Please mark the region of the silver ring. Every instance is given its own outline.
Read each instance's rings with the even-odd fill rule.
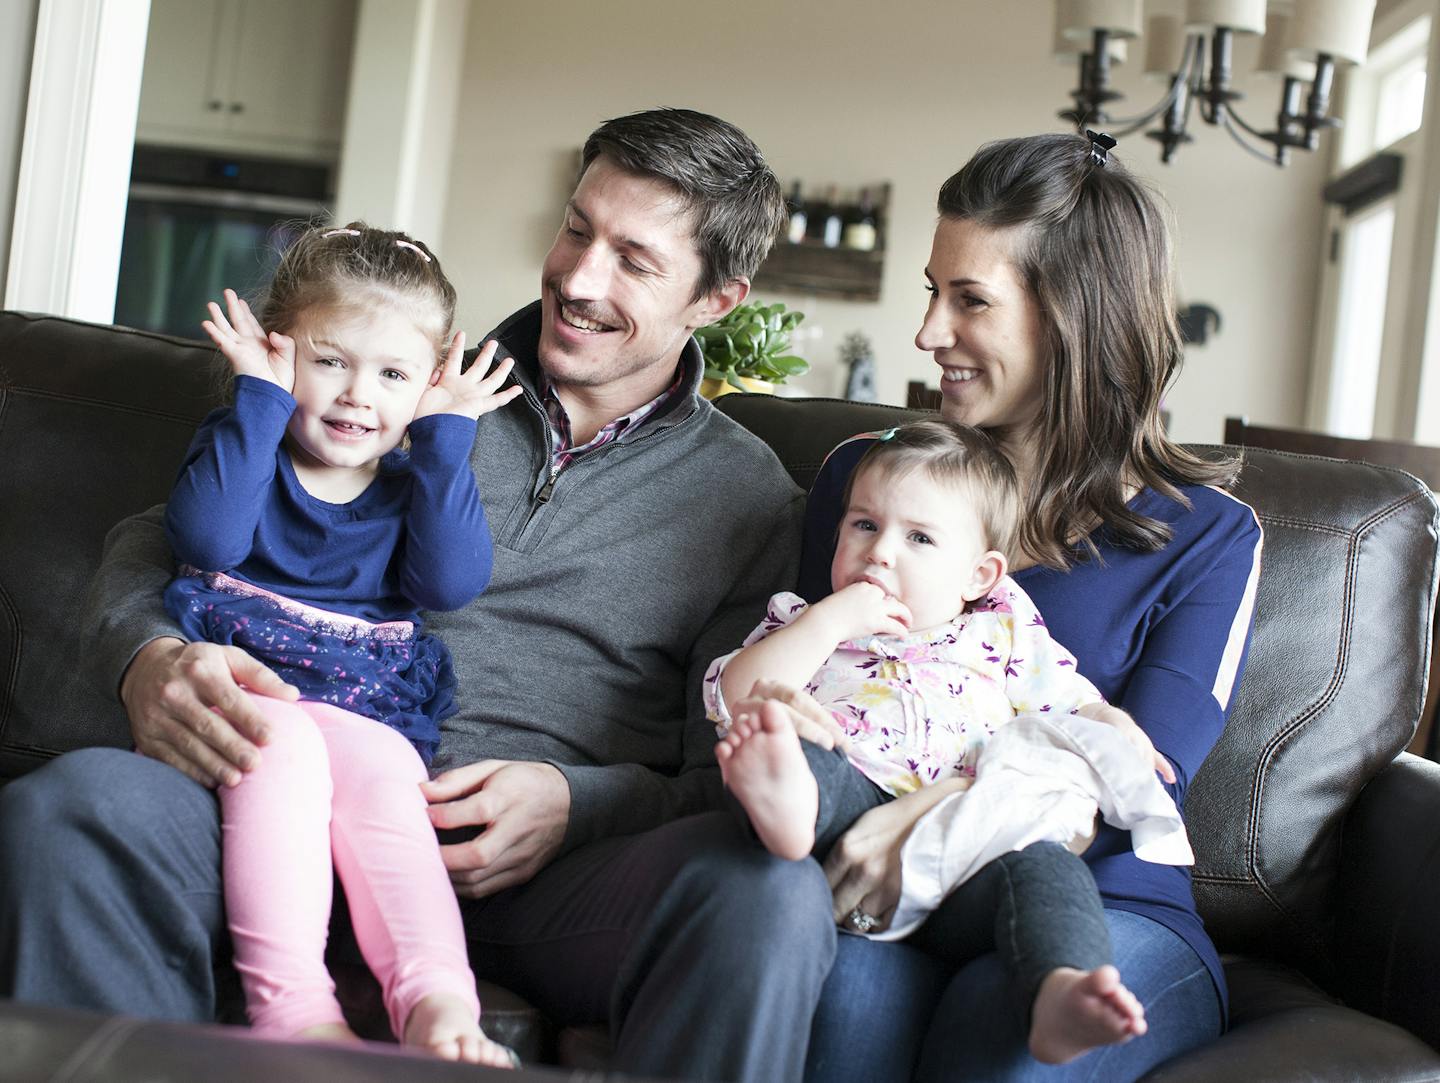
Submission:
[[[858,904],[849,913],[846,918],[846,923],[857,932],[863,934],[868,933],[879,924],[879,920],[864,911]]]

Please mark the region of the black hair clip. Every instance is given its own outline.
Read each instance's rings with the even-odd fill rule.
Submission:
[[[1096,165],[1102,167],[1107,164],[1109,150],[1116,146],[1116,139],[1106,133],[1086,129],[1085,134],[1091,142],[1090,152],[1092,162]]]

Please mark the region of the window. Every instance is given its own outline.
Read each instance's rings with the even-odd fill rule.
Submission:
[[[1376,111],[1374,121],[1374,144],[1377,149],[1388,146],[1420,128],[1422,118],[1426,80],[1426,58],[1423,51],[1407,58],[1403,64],[1386,73],[1378,80]]]
[[[1372,206],[1350,218],[1340,236],[1339,301],[1332,352],[1330,384],[1324,429],[1336,435],[1366,439],[1372,437],[1374,421],[1395,214],[1394,198]]]
[[[1422,117],[1426,83],[1426,68],[1431,19],[1429,14],[1413,19],[1372,48],[1364,64],[1349,72],[1340,166],[1342,170],[1393,144],[1419,129]]]

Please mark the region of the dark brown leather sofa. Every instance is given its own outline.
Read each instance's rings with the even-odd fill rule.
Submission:
[[[1212,1045],[1153,1071],[1150,1080],[1440,1080],[1440,765],[1402,754],[1422,705],[1437,573],[1437,510],[1426,488],[1398,470],[1250,450],[1237,494],[1258,508],[1267,536],[1252,657],[1225,735],[1190,789],[1186,809],[1198,860],[1194,881],[1202,913],[1227,960],[1233,1007],[1231,1031]],[[0,781],[16,777],[68,748],[128,744],[128,729],[114,696],[85,683],[77,660],[80,601],[109,526],[164,497],[193,428],[214,402],[209,348],[175,339],[45,317],[0,312]],[[0,1077],[22,1079],[457,1078],[461,1069],[430,1062],[248,1040],[243,1031],[133,1021],[0,1001]],[[828,448],[848,434],[892,424],[904,411],[831,400],[789,400],[736,395],[722,408],[770,442],[801,484],[808,484]],[[533,1063],[564,1062],[582,1074],[603,1064],[605,1039],[599,1031],[557,1033],[510,993],[484,988],[489,1027]],[[346,982],[358,1014],[374,1014],[363,983]]]

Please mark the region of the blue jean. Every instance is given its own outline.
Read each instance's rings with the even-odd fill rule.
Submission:
[[[1043,977],[1061,965],[1089,971],[1114,959],[1098,891],[1087,864],[1059,843],[1042,841],[994,858],[944,899],[910,941],[956,968],[988,952],[998,953],[1008,976],[1008,999],[1016,1012],[1028,1018]],[[800,743],[820,795],[813,856],[822,862],[832,847],[863,814],[894,799],[870,780],[839,749],[825,749],[807,740]],[[726,794],[732,813],[748,832],[749,816],[734,795]]]
[[[1005,998],[1005,975],[995,954],[984,955],[955,972],[912,945],[873,942],[844,935],[814,1020],[806,1074],[807,1083],[863,1079],[874,1083],[971,1079],[1017,1083],[1118,1083],[1138,1079],[1154,1066],[1218,1036],[1222,1028],[1220,1000],[1207,968],[1183,940],[1160,924],[1126,911],[1106,910],[1105,915],[1122,980],[1143,1003],[1149,1028],[1147,1034],[1124,1044],[1102,1047],[1062,1066],[1039,1065],[1027,1053],[1027,1026]]]
[[[761,850],[723,813],[678,819],[646,833],[590,842],[557,859],[526,883],[463,906],[477,976],[508,983],[560,1022],[609,1022],[615,1041],[615,1068],[650,1078],[719,1079],[760,1083],[798,1077],[803,1062],[805,1029],[833,954],[835,935],[825,878],[815,862],[785,862]],[[0,789],[0,997],[174,1020],[210,1021],[234,983],[221,880],[220,819],[215,796],[165,764],[116,749],[87,749],[69,754]]]

